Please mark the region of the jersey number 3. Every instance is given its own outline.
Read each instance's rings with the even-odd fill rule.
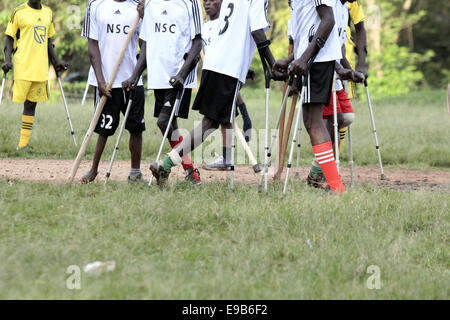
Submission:
[[[224,34],[227,30],[229,26],[229,19],[232,15],[234,11],[234,5],[233,3],[229,3],[228,8],[230,11],[228,15],[224,17],[225,25],[220,31],[219,34],[220,35]]]

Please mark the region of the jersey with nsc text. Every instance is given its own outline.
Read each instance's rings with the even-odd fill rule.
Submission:
[[[214,38],[218,33],[220,24],[220,20],[218,18],[214,20],[210,20],[204,23],[202,29],[203,49],[205,53],[211,45]]]
[[[202,22],[203,20],[200,4],[198,0],[151,0],[146,5],[142,29],[140,36],[142,40],[146,41],[147,54],[148,86],[149,89],[168,89],[172,88],[169,82],[170,78],[176,75],[182,67],[184,63],[184,56],[189,51],[192,46],[192,41],[196,36],[201,35]],[[196,68],[185,78],[185,88],[193,88],[197,87]]]
[[[127,0],[122,2],[118,2],[113,0],[90,0],[86,9],[86,16],[82,32],[82,36],[88,39],[97,40],[102,62],[102,71],[106,82],[108,82],[111,76],[118,57],[134,22],[137,14],[137,4],[140,2],[136,0]],[[141,22],[140,22],[137,29],[130,42],[126,50],[118,71],[117,75],[113,83],[112,88],[122,88],[122,82],[130,78],[133,72],[137,62],[137,53],[138,39]],[[96,77],[93,69],[91,66],[89,73],[88,81],[89,85],[96,86],[98,85]],[[141,79],[139,85],[143,84]]]
[[[221,10],[219,18],[220,23],[216,35],[212,38],[212,42],[205,55],[205,59],[203,69],[212,71],[232,77],[240,80],[240,82],[245,83],[246,76],[255,52],[256,44],[250,32],[262,29],[266,32],[270,26],[267,15],[268,4],[268,0],[224,0],[221,6]]]

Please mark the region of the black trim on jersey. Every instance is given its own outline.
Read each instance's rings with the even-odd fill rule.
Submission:
[[[323,0],[314,0],[315,4],[316,8],[317,7],[323,4],[322,1]]]
[[[90,2],[89,2],[86,10],[85,21],[83,29],[83,36],[87,38],[89,38],[90,28],[90,21],[91,7],[93,3],[97,1],[98,0],[90,0]]]
[[[188,0],[190,1],[192,6],[192,10],[195,27],[195,35],[201,34],[201,27],[200,10],[198,6],[198,0]]]
[[[25,4],[23,4],[14,9],[13,13],[12,14],[10,19],[10,23],[14,23],[14,19],[17,12],[23,9],[26,9],[27,7],[27,5]]]

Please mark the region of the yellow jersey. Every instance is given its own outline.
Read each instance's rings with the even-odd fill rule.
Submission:
[[[49,7],[41,4],[41,9],[33,9],[26,3],[15,9],[8,24],[5,34],[13,38],[15,43],[15,51],[13,59],[14,71],[14,80],[24,80],[36,82],[47,81],[48,77],[49,58],[48,57],[48,39],[53,37],[55,33],[53,22],[52,11]]]
[[[348,2],[347,3],[349,11],[349,15],[350,19],[354,25],[355,25],[365,20],[365,16],[361,5],[358,0],[352,3]],[[352,65],[352,67],[354,67],[355,61],[354,62],[355,57],[354,50],[355,45],[352,39],[351,35],[351,31],[350,24],[349,26],[348,24],[347,29],[348,40],[345,45],[346,47],[346,56],[349,61]]]

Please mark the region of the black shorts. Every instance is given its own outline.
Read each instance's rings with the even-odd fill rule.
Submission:
[[[230,123],[231,112],[237,85],[239,80],[235,78],[208,70],[203,70],[200,87],[193,105],[193,110],[198,110],[203,115],[213,120],[223,123]]]
[[[331,61],[329,62],[325,62],[313,63],[313,64],[308,77],[304,101],[305,104],[317,104],[328,105],[330,100],[335,67],[335,61]],[[301,92],[302,82],[298,80],[299,92]]]
[[[170,115],[172,111],[172,107],[174,106],[176,100],[176,96],[178,91],[175,89],[154,89],[155,100],[154,117],[158,118],[161,112],[165,113]],[[192,89],[185,89],[183,97],[178,112],[178,118],[188,119],[191,99]],[[170,107],[164,105],[168,102],[170,103]]]
[[[107,100],[95,129],[96,133],[102,136],[113,136],[120,122],[120,113],[121,111],[124,115],[129,101],[130,92],[127,93],[120,88],[115,88],[111,90],[112,98],[107,99]],[[125,127],[130,133],[139,133],[145,131],[144,111],[145,99],[144,89],[143,86],[138,86],[135,91],[133,100],[127,121]],[[100,100],[97,88],[95,88],[95,108]]]

